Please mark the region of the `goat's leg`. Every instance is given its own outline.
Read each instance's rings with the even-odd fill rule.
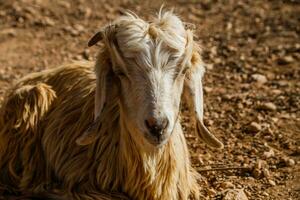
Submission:
[[[121,193],[111,192],[103,192],[95,191],[93,192],[89,192],[82,194],[73,194],[71,195],[72,197],[68,199],[77,200],[130,200],[130,198],[125,195]]]

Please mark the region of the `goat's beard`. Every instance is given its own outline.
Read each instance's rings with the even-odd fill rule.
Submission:
[[[169,140],[169,135],[167,139],[162,142],[158,144],[152,143],[150,138],[147,138],[146,135],[147,133],[144,132],[139,129],[132,120],[128,119],[129,118],[122,117],[122,111],[121,110],[120,117],[120,124],[121,134],[124,134],[124,136],[120,136],[124,139],[125,137],[127,145],[132,145],[136,147],[141,151],[145,153],[152,153],[163,149],[165,145]],[[123,116],[126,116],[124,112]]]
[[[160,141],[156,141],[150,133],[146,130],[139,126],[139,121],[138,117],[130,115],[129,114],[128,107],[121,98],[119,102],[120,120],[120,126],[121,132],[126,134],[128,135],[123,135],[128,138],[127,142],[133,144],[139,148],[149,152],[152,152],[158,150],[162,150],[171,139],[173,133],[176,125],[177,122],[178,124],[179,109],[174,109],[176,113],[175,118],[170,118],[168,119],[174,120],[170,127],[165,130],[166,131],[163,135],[162,139]]]

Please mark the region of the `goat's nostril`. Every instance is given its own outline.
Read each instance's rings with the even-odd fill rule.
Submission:
[[[145,124],[150,133],[155,136],[159,136],[159,137],[163,134],[163,130],[168,126],[168,121],[167,119],[157,120],[155,118],[151,117],[146,120],[145,119]]]
[[[149,117],[149,118],[145,120],[146,125],[148,129],[150,129],[156,126],[157,124],[157,120],[153,117]]]

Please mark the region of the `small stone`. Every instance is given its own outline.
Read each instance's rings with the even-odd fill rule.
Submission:
[[[0,10],[0,17],[2,17],[6,16],[6,11],[2,10]]]
[[[278,95],[282,94],[282,91],[278,89],[275,89],[271,90],[272,94],[274,95]]]
[[[5,35],[10,36],[16,36],[17,34],[16,30],[12,28],[7,28],[9,29],[4,29],[0,31],[0,35],[4,35],[5,37]]]
[[[263,153],[263,157],[266,159],[270,158],[275,156],[275,153],[273,149],[270,149],[270,150]]]
[[[222,63],[222,59],[220,58],[216,58],[212,61],[216,64],[218,64]]]
[[[288,165],[290,167],[295,165],[295,161],[292,159],[287,157],[283,159],[287,167]]]
[[[88,8],[85,8],[84,11],[84,16],[87,20],[88,17],[89,19],[92,14],[92,9]]]
[[[214,120],[207,120],[207,124],[208,126],[212,126],[214,122]]]
[[[267,80],[266,76],[259,74],[253,74],[251,77],[259,84],[264,84],[268,81]]]
[[[204,165],[204,162],[202,157],[203,157],[200,153],[197,157],[198,162],[200,165]]]
[[[47,26],[54,26],[55,24],[54,20],[48,17],[45,17],[43,21],[43,24]]]
[[[276,185],[275,181],[274,181],[270,179],[269,178],[268,183],[272,186],[276,186]]]
[[[73,57],[75,58],[73,59],[78,60],[83,60],[83,59],[82,55],[77,55]]]
[[[206,64],[206,66],[205,66],[207,70],[213,70],[214,67],[213,64]]]
[[[235,188],[234,184],[228,181],[224,182],[223,181],[220,185],[220,188],[225,189],[231,188]]]
[[[266,102],[268,103],[265,103],[259,106],[259,109],[271,111],[276,111],[277,108],[275,104],[271,102]]]
[[[244,161],[244,157],[242,155],[238,155],[236,158],[237,161],[243,163]]]
[[[63,7],[67,9],[70,9],[71,5],[69,2],[63,1],[58,1],[58,4]]]
[[[261,170],[260,170],[256,168],[256,170],[255,168],[252,172],[253,177],[257,179],[260,178],[262,173]]]
[[[271,120],[275,123],[276,123],[280,120],[278,118],[274,117],[272,117]],[[270,131],[268,132],[272,132],[274,131]]]
[[[79,24],[75,24],[74,27],[74,29],[78,31],[80,33],[84,32],[85,30],[84,26],[83,26]]]
[[[207,93],[211,92],[212,90],[212,88],[210,87],[204,87],[204,91]]]
[[[262,195],[266,196],[270,196],[269,195],[267,192],[263,192]]]
[[[259,159],[256,163],[255,166],[255,168],[260,169],[264,168],[266,165],[266,161],[262,160]]]
[[[243,189],[230,189],[229,191],[228,189],[222,199],[223,200],[248,200],[248,199]]]
[[[281,58],[278,58],[277,63],[280,65],[286,65],[290,63],[294,62],[294,58],[291,56],[285,56]]]
[[[255,122],[252,122],[249,126],[248,124],[247,131],[249,132],[256,133],[260,131],[261,129],[261,125]]]
[[[90,53],[89,49],[85,49],[82,53],[83,58],[87,60],[90,60]]]
[[[266,168],[265,167],[262,171],[263,176],[267,178],[270,177],[270,173],[268,169]]]

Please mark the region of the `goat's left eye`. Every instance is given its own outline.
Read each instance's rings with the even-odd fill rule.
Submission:
[[[170,56],[169,58],[169,62],[172,62],[176,60],[178,58],[175,56]]]
[[[182,71],[183,76],[186,72],[187,72],[188,68],[189,67],[185,67]]]

